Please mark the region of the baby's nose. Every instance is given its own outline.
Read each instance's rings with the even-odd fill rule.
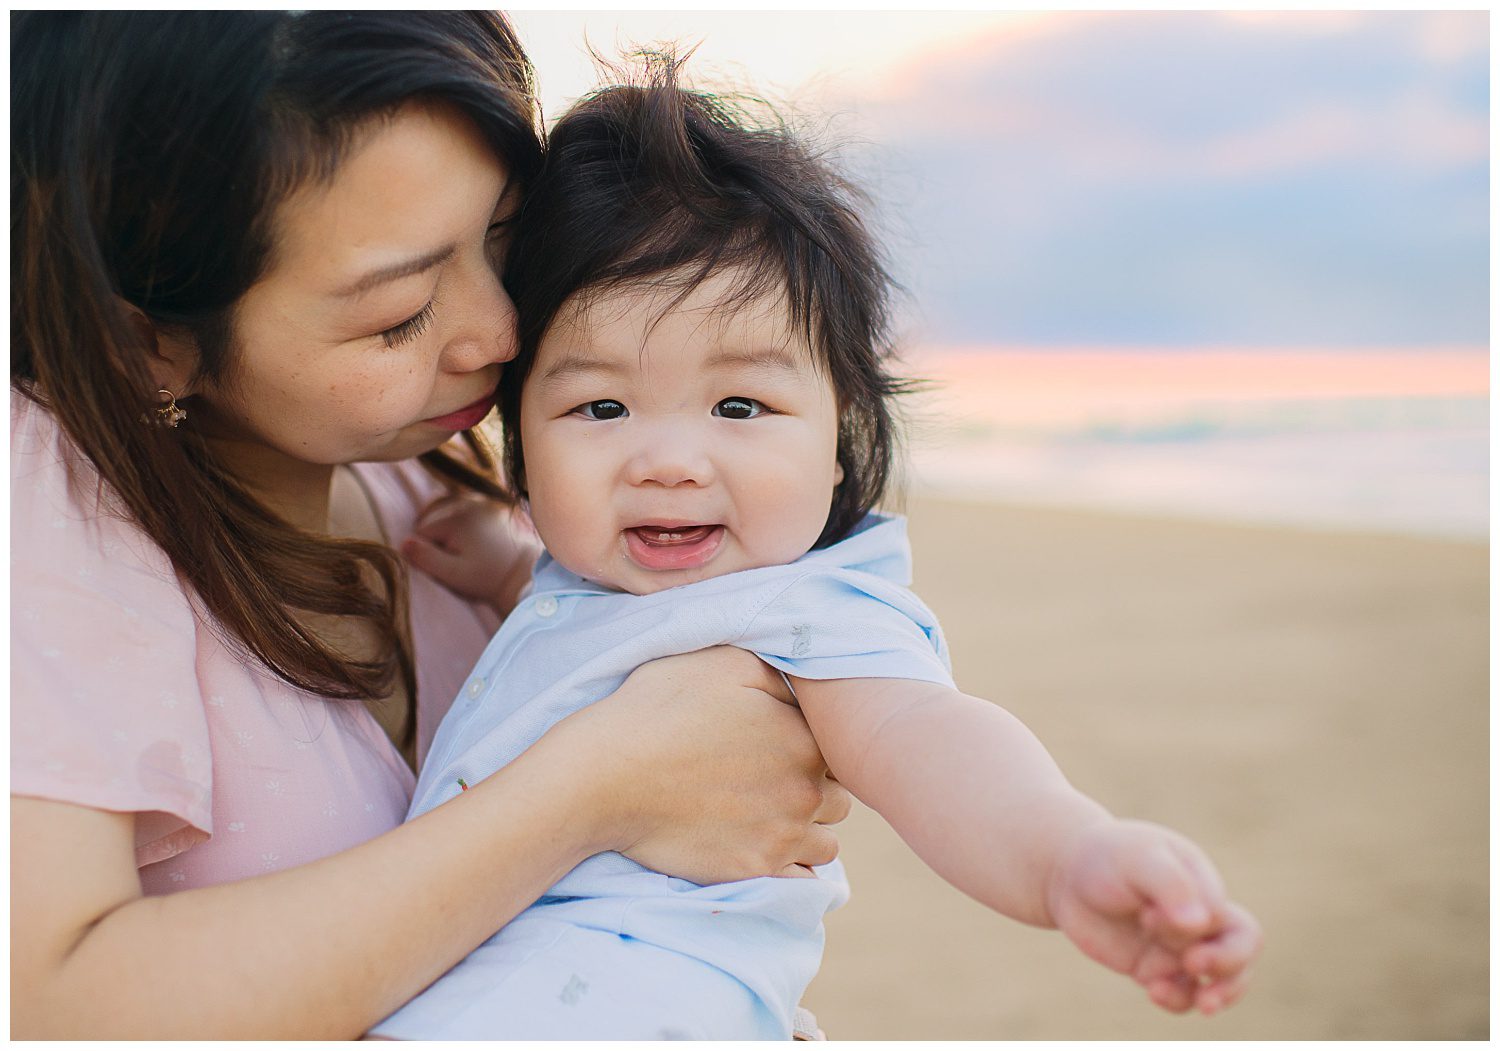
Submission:
[[[691,427],[668,426],[656,429],[646,437],[629,464],[629,479],[632,485],[656,485],[670,487],[689,485],[703,486],[712,483],[715,474],[711,458],[704,443],[694,439]]]

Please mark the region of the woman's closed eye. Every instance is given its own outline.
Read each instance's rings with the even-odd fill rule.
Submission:
[[[493,265],[498,269],[503,267],[514,230],[514,215],[507,218],[493,222],[486,231],[486,247]]]
[[[770,408],[755,399],[735,396],[721,400],[714,406],[713,415],[731,419],[741,420],[754,418],[772,412]]]
[[[378,334],[389,348],[394,348],[410,342],[421,335],[433,318],[436,301],[432,299],[423,308],[406,320]]]
[[[624,405],[616,400],[610,399],[603,399],[583,403],[570,410],[570,414],[579,415],[588,419],[604,421],[618,419],[628,416],[628,411]]]

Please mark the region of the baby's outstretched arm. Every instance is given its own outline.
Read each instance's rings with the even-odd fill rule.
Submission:
[[[1060,929],[1091,958],[1134,979],[1166,1010],[1215,1012],[1238,1000],[1261,942],[1259,926],[1249,913],[1228,899],[1218,874],[1200,848],[1174,831],[1147,823],[1117,819],[1067,782],[1048,753],[1024,725],[999,707],[940,685],[897,679],[793,680],[797,696],[833,774],[857,797],[879,812],[937,873],[980,902],[1023,922]]]

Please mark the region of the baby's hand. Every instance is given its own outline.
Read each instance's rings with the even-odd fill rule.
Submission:
[[[443,497],[425,508],[411,536],[402,544],[401,551],[410,563],[460,595],[473,600],[491,603],[503,617],[513,608],[542,546],[523,513],[476,494]]]
[[[1139,982],[1158,1006],[1177,1013],[1196,1008],[1208,1016],[1234,1003],[1245,992],[1249,966],[1261,948],[1260,925],[1245,909],[1229,901],[1217,871],[1196,844],[1169,829],[1143,822],[1112,819],[1086,828],[1065,850],[1049,881],[1048,899],[1054,924],[1094,960]]]

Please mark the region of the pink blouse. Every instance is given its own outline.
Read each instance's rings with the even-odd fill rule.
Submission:
[[[11,592],[11,793],[136,814],[136,860],[146,893],[161,893],[230,881],[311,861],[367,841],[402,822],[415,779],[380,726],[360,702],[327,701],[294,688],[226,645],[180,583],[163,552],[99,495],[98,475],[46,411],[12,391]],[[420,756],[498,623],[489,609],[467,602],[413,569],[410,606],[417,675],[417,749]],[[420,511],[444,489],[415,462],[355,466],[392,545],[407,538]]]

